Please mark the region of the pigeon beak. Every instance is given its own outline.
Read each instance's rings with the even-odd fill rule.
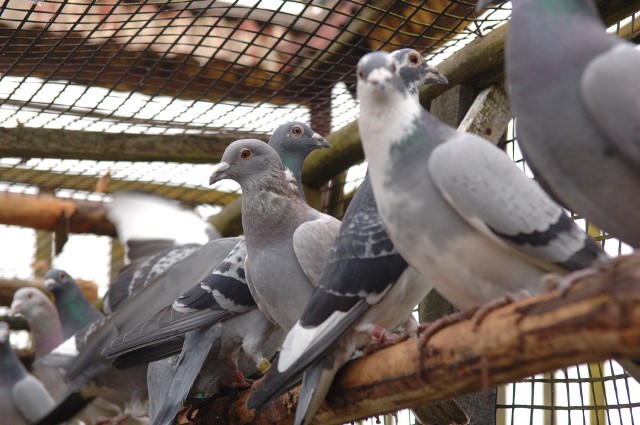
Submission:
[[[367,81],[375,86],[382,91],[386,91],[390,85],[393,75],[388,69],[380,67],[370,72],[367,78]]]
[[[447,78],[434,66],[428,64],[427,69],[428,73],[426,81],[426,84],[448,84],[449,82]]]
[[[506,1],[498,0],[478,0],[478,1],[475,8],[476,13],[482,13],[485,9],[491,5],[496,5],[504,3]]]
[[[45,289],[47,292],[51,292],[56,283],[55,279],[49,278],[50,279],[46,279],[44,283],[45,287]]]
[[[22,302],[18,301],[14,301],[11,305],[9,312],[9,315],[14,316],[20,315],[22,311],[21,310],[22,306]]]
[[[312,134],[312,138],[316,143],[317,148],[331,148],[331,146],[322,136],[317,133]]]
[[[209,180],[209,184],[212,185],[217,182],[226,178],[227,171],[230,167],[230,165],[226,162],[221,162],[214,166],[214,168],[213,172],[211,175]]]

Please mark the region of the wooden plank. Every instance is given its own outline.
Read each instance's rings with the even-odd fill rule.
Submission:
[[[511,119],[511,113],[509,101],[503,88],[499,85],[493,85],[480,92],[469,109],[458,127],[458,130],[476,134],[496,144],[500,141]]]
[[[20,126],[13,128],[0,128],[0,157],[40,158],[83,159],[107,161],[155,161],[189,163],[218,163],[227,145],[238,139],[245,138],[266,139],[264,134],[240,132],[212,135],[157,135],[112,133],[38,128]]]
[[[172,185],[111,178],[105,192],[110,193],[120,190],[138,190],[159,195],[165,197],[187,203],[197,203],[217,205],[227,205],[239,196],[237,194],[209,189],[204,189],[193,187]],[[36,186],[42,188],[67,189],[94,192],[99,179],[100,178],[86,175],[70,174],[48,171],[0,166],[0,181],[18,183]]]
[[[580,363],[592,362],[619,356],[637,358],[640,354],[640,253],[620,258],[605,270],[577,279],[577,284],[564,295],[554,291],[502,307],[489,314],[476,330],[469,320],[447,327],[436,333],[424,346],[411,339],[349,363],[338,373],[326,400],[317,413],[314,423],[338,424],[419,404],[426,404],[462,394],[474,392],[536,374]],[[246,401],[251,391],[216,400],[201,409],[195,423],[204,424],[216,421],[232,424],[287,424],[292,422],[299,391],[298,387],[277,398],[259,412],[246,410]]]
[[[14,293],[19,289],[25,287],[35,287],[43,291],[44,291],[44,279],[42,278],[29,279],[9,278],[0,278],[0,305],[6,306],[10,306]],[[98,287],[95,282],[83,279],[75,278],[76,281],[87,299],[94,303],[98,302]]]

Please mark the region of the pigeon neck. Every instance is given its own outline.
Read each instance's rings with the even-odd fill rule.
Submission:
[[[302,166],[305,158],[298,158],[291,154],[282,153],[282,154],[279,153],[283,163],[285,169],[290,171],[296,183],[299,192],[302,198],[306,200],[303,189],[301,178]]]
[[[46,317],[43,315],[30,319],[29,324],[35,343],[35,358],[36,360],[41,358],[48,354],[63,341],[63,335],[59,317],[56,311],[50,311]]]
[[[94,318],[90,310],[95,309],[84,296],[84,295],[77,286],[71,286],[62,291],[59,294],[55,294],[56,304],[62,325],[64,338],[67,339],[75,334],[81,328],[93,322]]]

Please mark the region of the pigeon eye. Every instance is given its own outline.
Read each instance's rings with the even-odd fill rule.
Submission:
[[[59,278],[61,279],[59,280],[64,280],[66,277],[65,273],[60,273]]]
[[[33,295],[32,293],[28,293],[27,296],[28,299],[30,299],[34,296]]]
[[[409,55],[409,62],[414,65],[418,65],[420,62],[419,56],[413,53]]]
[[[394,63],[393,62],[390,69],[393,74],[397,73],[396,72],[396,64]]]
[[[358,75],[358,78],[363,80],[365,79],[365,75],[363,71],[362,70],[358,70],[357,77]]]
[[[296,125],[292,127],[291,131],[292,135],[297,136],[299,136],[303,134],[303,130],[301,126],[297,125]]]
[[[248,149],[242,149],[240,153],[240,157],[243,159],[248,159],[251,155],[251,151]]]

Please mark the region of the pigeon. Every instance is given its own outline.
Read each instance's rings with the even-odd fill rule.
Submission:
[[[365,155],[368,162],[371,182],[380,215],[390,237],[399,253],[428,279],[440,293],[459,309],[467,310],[509,294],[524,291],[531,294],[546,290],[548,285],[542,277],[551,271],[560,274],[611,261],[601,248],[567,216],[564,210],[530,179],[496,146],[475,135],[457,131],[438,120],[421,107],[415,98],[408,95],[393,59],[383,51],[365,55],[358,63],[357,72],[360,111],[358,122]]]
[[[14,425],[30,424],[34,423],[44,416],[54,405],[54,401],[40,381],[27,372],[9,343],[9,325],[5,322],[0,322],[0,412],[2,412],[2,422]]]
[[[61,398],[67,389],[67,384],[64,378],[64,369],[47,365],[48,360],[46,356],[63,342],[62,326],[56,308],[47,296],[37,288],[25,287],[17,290],[14,294],[11,306],[11,315],[23,315],[29,325],[30,333],[33,339],[35,348],[35,356],[32,371],[33,375],[43,383],[48,392],[54,400]],[[77,418],[91,424],[95,418],[113,416],[119,412],[119,408],[103,399],[96,399],[91,405],[80,414]]]
[[[421,301],[431,288],[430,284],[398,254],[388,236],[380,219],[368,174],[364,180],[346,211],[342,224],[319,283],[315,289],[301,318],[287,335],[276,366],[267,373],[261,385],[255,388],[248,402],[249,408],[259,408],[298,382],[299,376],[305,372],[294,424],[309,423],[323,400],[338,369],[351,358],[358,348],[366,345],[374,334],[397,327],[409,316],[417,303]],[[414,49],[402,49],[391,53],[409,93],[417,98],[420,87],[426,83],[447,83],[446,78],[434,67],[430,65]],[[420,411],[422,424],[435,424],[437,419],[449,424],[466,424],[469,420],[467,414],[453,399],[436,405],[421,406]]]
[[[29,326],[30,333],[34,341],[35,349],[35,360],[39,360],[48,354],[63,341],[63,337],[62,326],[56,308],[47,296],[42,292],[36,288],[32,287],[19,288],[14,294],[10,312],[13,315],[20,315],[24,316]]]
[[[640,52],[637,46],[607,33],[592,0],[573,0],[542,2],[534,0],[514,0],[505,53],[506,74],[513,112],[516,118],[517,138],[526,160],[545,189],[567,208],[619,239],[635,247],[640,247],[640,222],[635,220],[635,213],[640,207],[640,121]],[[478,2],[478,7],[485,7],[490,1]]]
[[[210,179],[210,184],[225,179],[232,179],[239,183],[243,191],[242,204],[242,218],[247,250],[244,269],[250,291],[259,308],[267,318],[287,331],[294,325],[301,315],[313,289],[313,283],[317,281],[340,224],[339,220],[315,210],[306,204],[300,195],[298,188],[285,173],[282,161],[273,147],[254,139],[242,139],[232,143],[226,148],[220,163],[216,165]]]
[[[140,348],[150,346],[154,348],[152,356],[159,356],[154,344],[170,339],[205,325],[215,323],[236,314],[244,313],[257,306],[247,287],[244,272],[244,262],[246,254],[246,245],[243,237],[218,267],[201,282],[182,295],[174,302],[157,313],[151,318],[118,337],[103,353],[110,357],[122,356],[126,353],[136,352],[135,361],[131,356],[127,356],[126,364],[140,364],[148,361]],[[303,163],[310,152],[317,149],[330,147],[327,141],[305,124],[300,122],[289,122],[278,127],[268,142],[282,159],[288,179],[296,184],[299,194],[304,193],[300,177]],[[115,359],[116,364],[124,366],[124,358]]]
[[[192,210],[185,208],[175,201],[138,191],[122,191],[115,193],[106,216],[116,225],[119,240],[125,249],[125,265],[111,283],[104,299],[103,306],[105,313],[110,314],[127,298],[172,266],[192,253],[204,243],[222,237],[212,225]]]
[[[94,322],[103,318],[104,316],[96,307],[87,300],[75,281],[69,274],[62,270],[56,269],[51,269],[45,275],[45,290],[53,295],[55,303],[61,322],[64,340],[70,338],[86,326]]]
[[[125,299],[113,313],[92,324],[74,339],[67,340],[59,349],[69,351],[73,359],[67,366],[67,378],[71,381],[70,390],[51,413],[42,420],[42,424],[58,423],[67,419],[84,406],[93,395],[88,390],[92,388],[90,384],[105,374],[109,384],[117,385],[118,381],[110,362],[101,356],[101,350],[120,334],[136,324],[149,318],[156,311],[188,289],[196,282],[201,280],[225,257],[238,241],[238,238],[221,238],[206,243],[175,265],[156,277],[134,295]],[[146,407],[136,402],[132,407],[135,416]],[[129,371],[117,371],[125,376],[134,373]],[[141,377],[146,381],[146,373]],[[180,347],[177,347],[175,353],[179,352]]]
[[[239,348],[243,348],[244,352],[262,372],[270,365],[267,357],[274,353],[274,349],[265,353],[263,348],[270,341],[281,341],[282,337],[275,335],[278,328],[270,323],[257,308],[246,284],[244,265],[247,247],[243,238],[217,268],[201,282],[153,317],[115,340],[102,353],[115,358],[114,363],[115,367],[124,367],[145,362],[162,356],[162,348],[168,346],[166,342],[175,340],[187,331],[184,341],[185,347],[193,340],[195,348],[183,350],[174,372],[175,378],[159,414],[151,414],[155,423],[165,423],[174,417],[181,401],[186,395],[203,363],[219,363],[223,358],[235,373],[234,380],[240,383],[246,382],[244,376],[246,371],[256,369],[238,367]],[[304,123],[291,122],[278,127],[268,142],[281,158],[285,169],[285,174],[290,183],[295,184],[299,193],[303,193],[300,176],[304,160],[312,150],[331,147],[325,140]],[[223,321],[224,331],[220,334],[221,345],[218,350],[211,349],[215,340],[211,339],[207,345],[197,329],[206,325],[212,326]],[[216,365],[204,366],[208,369],[218,369]],[[197,384],[193,386],[201,390],[202,385]]]

